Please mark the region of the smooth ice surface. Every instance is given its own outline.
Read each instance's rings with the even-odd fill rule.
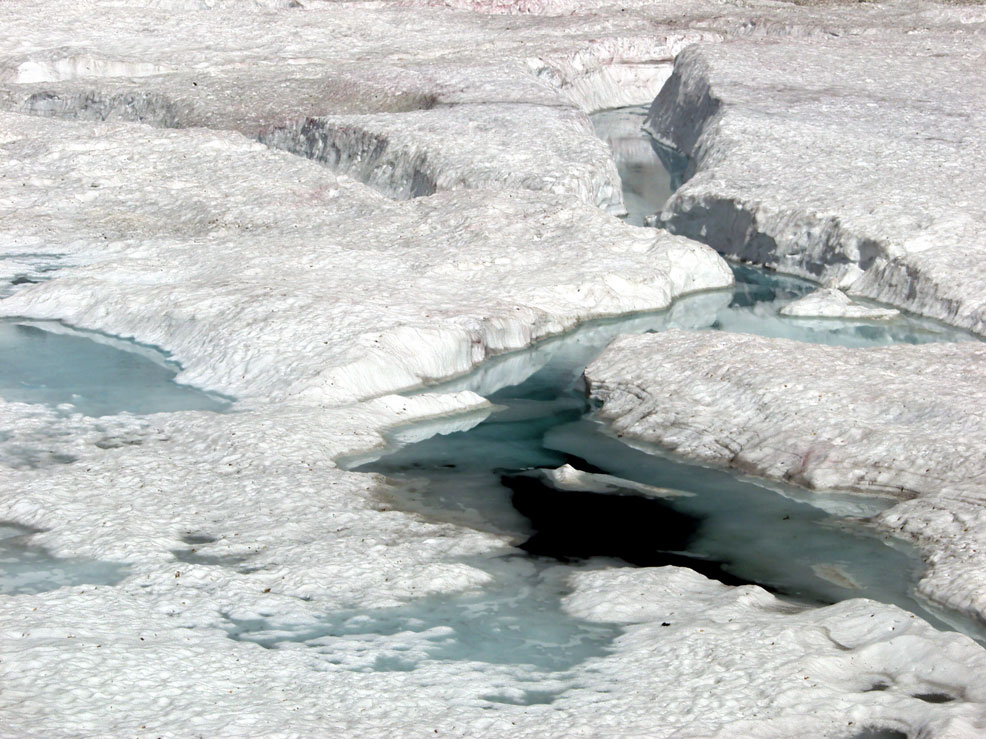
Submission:
[[[899,313],[896,309],[871,307],[853,301],[843,292],[835,288],[824,288],[815,291],[787,306],[780,311],[783,315],[804,317],[839,318],[859,318],[877,320],[883,320],[896,317]]]
[[[140,414],[186,410],[220,411],[228,406],[228,401],[173,381],[178,369],[170,367],[163,355],[151,349],[96,334],[68,330],[61,325],[8,320],[0,322],[0,397],[9,402],[42,403],[91,416],[100,416],[125,412]]]
[[[90,585],[111,585],[117,583],[127,574],[125,565],[111,562],[103,562],[81,558],[60,558],[53,556],[43,548],[32,544],[29,537],[36,532],[20,526],[0,522],[0,594],[15,595],[40,593],[67,586]]]

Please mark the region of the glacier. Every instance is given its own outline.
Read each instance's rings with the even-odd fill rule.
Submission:
[[[594,321],[666,309],[692,329],[722,307],[717,293],[735,284],[732,270],[714,249],[982,335],[980,82],[986,15],[981,7],[913,2],[792,5],[767,1],[403,0],[401,3],[320,0],[42,0],[31,5],[0,5],[0,317],[59,324],[161,350],[178,368],[175,381],[233,401],[224,414],[196,407],[159,413],[69,414],[34,402],[0,401],[0,523],[55,560],[86,561],[125,567],[116,583],[76,581],[39,593],[0,594],[0,726],[10,736],[159,735],[865,736],[866,732],[975,737],[986,727],[985,650],[963,634],[947,633],[892,605],[856,598],[826,608],[797,609],[756,586],[728,587],[682,567],[587,569],[560,582],[542,577],[566,615],[616,635],[601,654],[588,650],[561,682],[533,687],[521,669],[468,660],[431,660],[413,670],[327,667],[310,650],[230,639],[231,625],[325,624],[325,616],[373,609],[415,617],[415,607],[445,596],[464,605],[496,584],[488,563],[512,550],[510,536],[395,509],[385,477],[344,469],[343,460],[383,455],[392,431],[425,425],[424,435],[475,423],[492,412],[491,387],[508,385],[539,361],[514,353]],[[777,413],[752,419],[759,474],[782,476],[788,448],[770,443],[778,419],[787,423],[819,408],[826,425],[792,426],[775,440],[800,452],[804,433],[852,428],[853,409],[838,397],[848,385],[872,419],[858,429],[859,455],[798,469],[799,484],[893,492],[903,486],[910,497],[880,514],[880,525],[916,542],[928,566],[919,592],[930,599],[981,619],[979,343],[971,341],[861,350],[700,331],[646,336],[661,348],[634,359],[668,363],[663,380],[698,395],[711,381],[708,354],[733,348],[732,361],[758,381],[723,397],[705,393],[697,408],[703,424],[745,426],[748,407],[770,391]],[[636,228],[615,217],[626,210],[615,161],[594,132],[590,113],[655,102],[648,128],[690,158],[689,179],[664,207],[664,230]],[[893,456],[880,415],[923,386],[940,404],[898,421],[902,448],[927,449],[920,460]],[[833,391],[816,404],[808,391],[781,393],[784,366],[795,362]],[[388,649],[428,650],[427,631],[403,634]],[[703,444],[705,425],[690,427],[697,449]]]

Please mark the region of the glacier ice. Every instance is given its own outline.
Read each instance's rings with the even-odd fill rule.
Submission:
[[[233,412],[67,417],[38,404],[0,402],[7,443],[32,452],[20,462],[3,452],[0,518],[37,531],[31,540],[55,557],[127,564],[118,584],[0,597],[4,675],[0,719],[8,733],[265,735],[275,733],[389,735],[794,735],[845,736],[869,726],[910,734],[981,736],[983,650],[962,635],[939,632],[905,611],[861,598],[796,612],[760,588],[728,588],[680,567],[570,571],[558,608],[577,620],[624,624],[607,649],[566,669],[570,676],[533,685],[511,665],[424,659],[412,670],[337,670],[306,646],[269,648],[228,638],[229,616],[281,625],[315,623],[331,612],[405,612],[423,599],[495,589],[494,577],[480,566],[513,542],[507,517],[475,530],[469,509],[450,522],[395,509],[396,489],[380,476],[343,470],[335,460],[388,451],[386,431],[432,418],[435,429],[468,425],[494,409],[468,388],[413,395],[395,393],[449,380],[491,389],[522,381],[541,360],[510,353],[597,319],[676,307],[684,294],[732,285],[734,276],[710,249],[671,234],[627,226],[596,208],[621,209],[615,166],[587,118],[596,110],[650,102],[684,48],[699,41],[730,48],[747,89],[783,91],[793,69],[777,84],[747,60],[772,51],[838,77],[840,52],[868,55],[866,72],[834,83],[877,86],[904,66],[931,70],[932,98],[904,94],[862,117],[907,133],[880,149],[871,176],[881,184],[863,191],[861,166],[843,157],[853,176],[813,176],[814,193],[782,193],[784,205],[824,190],[833,216],[852,214],[904,237],[918,300],[907,308],[973,329],[975,194],[948,152],[956,143],[920,140],[926,132],[969,135],[959,150],[978,152],[975,119],[939,126],[938,98],[959,84],[967,113],[975,116],[976,75],[967,73],[981,44],[982,9],[916,3],[800,7],[754,2],[478,2],[377,4],[147,0],[0,6],[0,238],[2,315],[47,319],[163,348],[182,368],[177,381],[238,398]],[[318,163],[259,143],[264,134],[303,126],[307,119],[386,138],[389,154],[377,162],[406,174],[423,155],[436,194],[396,201]],[[850,264],[838,285],[895,303],[912,282],[899,263],[873,260],[862,280]],[[959,527],[977,522],[955,498],[897,519],[906,530],[939,531],[955,510]],[[684,145],[693,160],[733,181],[725,145],[746,136],[726,121],[708,158]],[[753,125],[757,141],[768,142],[798,106],[788,105]],[[740,159],[753,174],[799,148],[782,145]],[[916,188],[887,170],[933,149],[947,156],[910,169]],[[981,589],[970,568],[950,585],[956,603]],[[942,573],[964,552],[926,540],[923,551],[942,552]],[[724,293],[695,306],[703,321],[721,307]],[[914,210],[913,190],[939,212]],[[756,194],[785,179],[766,177],[751,190]],[[908,121],[886,116],[903,99]],[[936,356],[950,358],[958,345],[938,344]],[[758,225],[771,226],[774,212],[760,208]],[[848,215],[841,233],[864,233]],[[540,412],[532,402],[517,417]]]

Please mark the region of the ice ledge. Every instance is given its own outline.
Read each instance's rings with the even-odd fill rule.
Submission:
[[[448,106],[433,110],[366,116],[308,118],[259,132],[260,142],[312,159],[369,184],[391,198],[406,199],[457,189],[524,189],[569,195],[612,212],[622,210],[622,198],[617,171],[603,143],[595,138],[588,120],[578,109],[517,103],[486,103]]]
[[[669,201],[661,218],[670,230],[708,243],[722,253],[806,277],[985,334],[986,304],[982,296],[986,277],[986,247],[981,236],[986,227],[986,186],[978,175],[986,165],[986,137],[979,135],[981,111],[986,108],[986,84],[980,84],[968,47],[983,49],[986,42],[973,31],[959,38],[930,31],[919,42],[887,32],[866,40],[840,39],[803,44],[786,41],[733,40],[716,46],[694,45],[679,54],[674,73],[653,106],[648,125],[654,136],[690,155],[692,177]],[[833,58],[841,60],[837,70],[830,65]]]

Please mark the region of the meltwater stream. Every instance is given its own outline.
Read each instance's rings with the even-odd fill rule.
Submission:
[[[716,292],[684,297],[671,311],[592,325],[531,350],[492,361],[483,371],[435,389],[471,389],[489,398],[499,409],[475,427],[402,446],[400,430],[394,436],[395,451],[358,469],[379,472],[403,483],[402,499],[391,503],[429,516],[510,535],[528,553],[566,562],[609,556],[637,566],[682,565],[729,584],[754,583],[806,603],[823,604],[853,597],[868,597],[899,605],[941,625],[941,620],[910,595],[920,563],[912,553],[875,533],[861,521],[883,508],[887,502],[862,496],[806,491],[693,464],[655,448],[624,444],[593,418],[581,376],[585,366],[619,333],[714,326],[732,311],[747,308],[753,294],[768,313],[806,286],[761,272],[754,283],[740,282],[733,294]],[[930,324],[926,333],[902,331],[898,340],[946,339],[948,332],[934,333]],[[839,331],[825,334],[824,340],[862,341],[849,322]],[[789,326],[786,333],[810,341],[815,335]],[[878,341],[895,339],[893,331],[878,334]],[[751,272],[739,270],[740,281]]]
[[[781,316],[780,308],[817,288],[811,283],[736,264],[736,288],[685,296],[666,311],[590,323],[567,335],[488,362],[470,375],[428,390],[434,392],[470,389],[490,399],[497,408],[487,419],[464,430],[442,433],[443,423],[395,429],[383,456],[336,461],[352,469],[384,473],[394,484],[385,504],[430,518],[500,534],[513,543],[499,556],[468,563],[489,572],[495,584],[482,591],[421,599],[397,608],[330,613],[315,623],[227,620],[229,636],[274,648],[308,648],[322,656],[328,668],[365,671],[426,670],[434,661],[472,663],[499,689],[473,698],[495,703],[549,703],[574,684],[573,666],[603,653],[622,630],[615,624],[590,623],[567,615],[561,606],[568,576],[577,569],[622,566],[684,565],[728,584],[757,583],[806,607],[864,596],[900,605],[945,628],[949,626],[911,595],[921,562],[905,547],[878,535],[864,520],[886,503],[864,497],[805,492],[687,463],[658,449],[634,448],[613,437],[593,418],[582,380],[583,369],[618,334],[668,329],[751,331],[805,341],[855,346],[969,340],[973,337],[928,320],[902,315],[890,321],[806,320]],[[632,142],[632,120],[642,121],[643,110],[611,111],[597,118],[597,131],[606,139],[611,124],[619,135],[613,150],[627,189],[628,221],[641,223],[670,191],[671,179],[639,132]]]
[[[729,584],[756,583],[806,608],[855,597],[866,597],[902,606],[941,628],[953,627],[912,595],[921,562],[910,549],[879,534],[864,521],[885,506],[885,501],[854,495],[812,493],[689,463],[659,449],[635,448],[614,437],[593,418],[581,375],[585,366],[619,333],[663,330],[667,328],[708,329],[731,311],[759,305],[769,312],[809,286],[767,274],[739,270],[737,289],[686,296],[665,312],[589,324],[568,335],[489,362],[479,371],[428,391],[471,389],[489,398],[498,409],[474,427],[421,439],[422,427],[394,430],[389,451],[374,461],[351,460],[352,468],[385,474],[395,485],[385,502],[390,507],[507,536],[518,547],[499,557],[469,564],[488,570],[496,584],[486,591],[420,600],[397,609],[334,614],[317,628],[293,633],[265,624],[235,624],[235,637],[277,647],[277,640],[307,643],[349,669],[418,669],[435,660],[459,660],[513,666],[530,685],[495,699],[522,704],[549,702],[573,685],[574,675],[565,671],[604,652],[621,627],[582,621],[564,613],[565,577],[580,568],[682,565]],[[901,340],[948,340],[948,330],[930,325],[918,330],[902,330]],[[824,339],[860,342],[859,325],[847,324]],[[434,635],[425,646],[408,644],[409,634]],[[892,332],[878,334],[879,342],[896,339]],[[788,330],[808,341],[814,334]]]

